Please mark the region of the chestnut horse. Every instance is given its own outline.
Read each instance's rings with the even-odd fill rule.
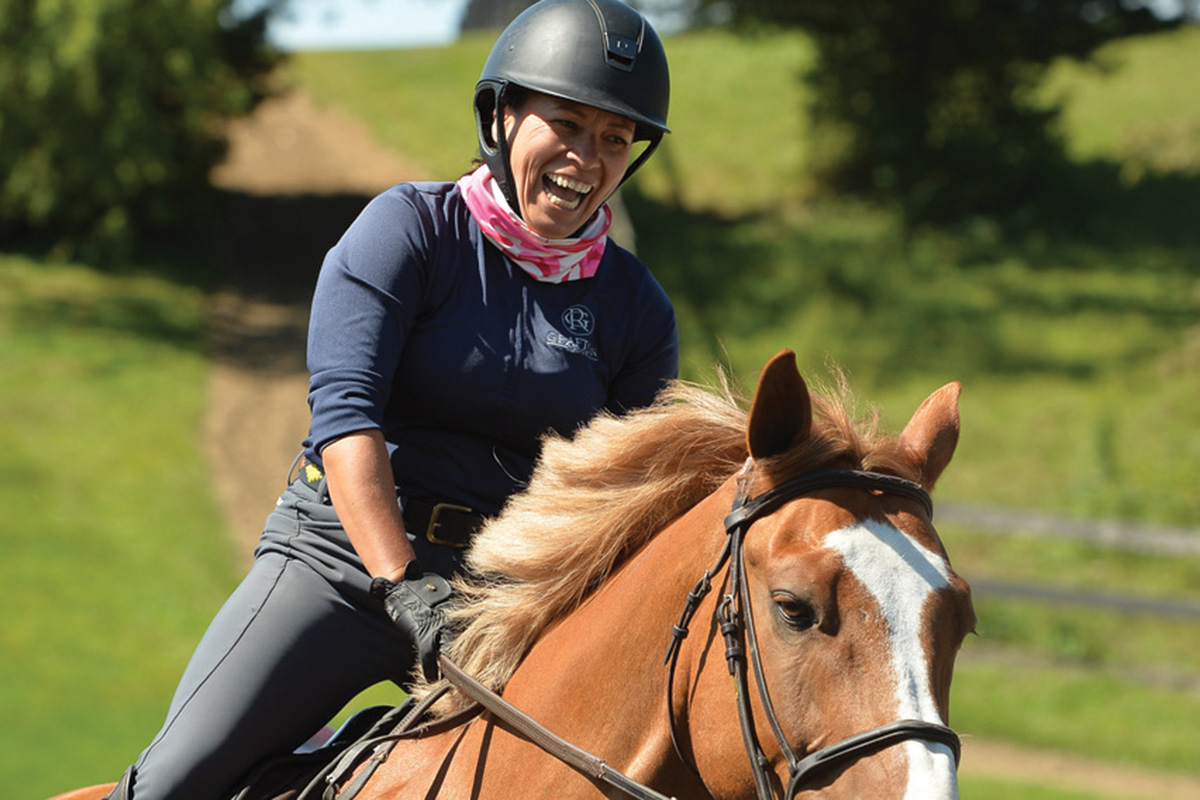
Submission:
[[[924,402],[897,438],[851,418],[847,398],[811,394],[786,350],[765,366],[748,416],[731,397],[677,384],[653,407],[619,418],[602,415],[570,439],[549,438],[529,487],[480,533],[470,555],[473,579],[459,582],[451,660],[557,735],[599,758],[635,790],[614,790],[610,781],[553,758],[505,719],[491,713],[400,743],[359,778],[356,798],[666,797],[759,798],[957,798],[958,739],[946,725],[954,657],[976,621],[967,584],[953,572],[934,527],[928,493],[953,455],[958,440],[958,384],[947,384]],[[444,716],[469,704],[453,691],[434,706]],[[422,686],[416,693],[438,698],[437,687]]]

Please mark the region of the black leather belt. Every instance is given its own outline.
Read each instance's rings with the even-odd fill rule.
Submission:
[[[430,503],[405,497],[402,502],[404,524],[407,531],[413,535],[423,537],[433,544],[464,549],[469,545],[473,536],[482,526],[484,519],[483,515],[471,508],[462,505],[445,502]],[[299,468],[298,477],[314,489],[322,492],[324,475],[316,465],[299,458],[297,464]]]
[[[403,515],[406,529],[415,535],[425,537],[430,543],[463,549],[469,545],[474,534],[480,529],[484,520],[483,515],[466,506],[442,502],[433,504],[406,498],[403,502]]]

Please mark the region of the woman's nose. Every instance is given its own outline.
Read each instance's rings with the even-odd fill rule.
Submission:
[[[599,161],[599,146],[596,135],[589,131],[584,131],[571,142],[570,153],[583,165],[591,165]]]

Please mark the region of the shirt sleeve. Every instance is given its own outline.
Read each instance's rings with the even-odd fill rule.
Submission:
[[[674,310],[665,292],[646,271],[648,287],[642,294],[630,318],[630,324],[634,329],[632,339],[634,345],[629,357],[610,385],[606,409],[614,413],[623,413],[652,404],[659,392],[678,376],[679,356],[679,344]]]
[[[332,441],[356,431],[382,428],[398,358],[419,312],[428,264],[428,239],[419,208],[397,187],[373,199],[326,256],[318,278],[311,311],[307,355],[310,377],[309,400],[312,416],[309,442],[315,454]]]

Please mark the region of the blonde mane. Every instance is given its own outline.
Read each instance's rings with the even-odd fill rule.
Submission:
[[[527,489],[512,497],[501,514],[489,522],[477,536],[468,555],[469,576],[456,580],[456,601],[449,615],[455,634],[449,657],[494,691],[503,687],[543,630],[578,606],[599,583],[654,535],[725,482],[747,460],[745,403],[726,387],[717,392],[676,382],[651,406],[620,417],[602,413],[570,439],[549,435]],[[764,473],[792,474],[838,459],[855,461],[854,465],[904,474],[895,442],[878,436],[874,417],[865,431],[857,430],[846,401],[849,396],[842,381],[839,400],[815,395],[813,435],[794,451],[759,464]],[[420,697],[431,688],[420,684],[413,691]]]

